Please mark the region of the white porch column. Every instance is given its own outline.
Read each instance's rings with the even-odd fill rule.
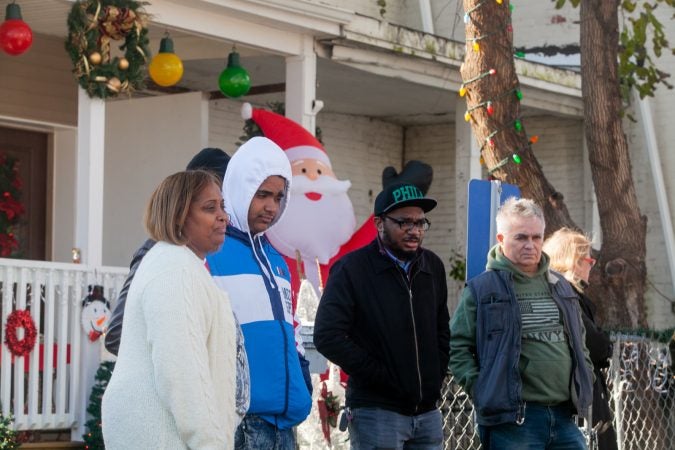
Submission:
[[[81,87],[78,92],[78,130],[76,184],[75,232],[74,247],[81,249],[81,262],[90,266],[102,266],[103,191],[104,183],[104,150],[105,128],[105,102],[100,99],[91,99]]]
[[[81,87],[78,92],[78,130],[77,153],[75,227],[75,247],[81,248],[81,262],[92,268],[100,267],[102,263],[103,192],[104,180],[105,101],[99,99],[91,99]],[[85,423],[88,415],[86,411],[95,375],[101,359],[101,339],[93,343],[84,337],[81,342],[78,392],[72,393],[75,406],[74,413],[77,422],[71,431],[71,438],[76,441],[81,441]],[[78,319],[74,326],[80,328]]]
[[[301,55],[286,57],[286,81],[285,104],[285,115],[303,126],[313,134],[315,134],[315,117],[322,104],[321,102],[315,102],[316,92],[316,56],[313,37],[309,36],[303,36]]]
[[[462,254],[466,255],[467,226],[468,204],[468,184],[471,179],[481,179],[482,175],[480,160],[480,150],[472,134],[470,125],[464,120],[465,104],[463,101],[457,101],[456,105],[455,122],[455,143],[456,147],[455,174],[456,212],[455,234],[456,238],[455,247]]]

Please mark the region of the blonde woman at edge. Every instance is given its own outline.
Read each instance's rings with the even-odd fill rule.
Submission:
[[[559,272],[570,282],[579,295],[582,317],[586,331],[586,346],[589,351],[594,367],[595,381],[593,386],[592,423],[598,434],[598,450],[613,450],[617,449],[616,435],[612,425],[613,420],[612,415],[608,402],[608,394],[605,377],[601,370],[609,366],[609,360],[612,355],[612,343],[607,333],[602,330],[596,323],[594,318],[596,307],[583,291],[588,285],[590,272],[596,261],[591,255],[591,242],[584,234],[567,228],[561,228],[551,235],[543,245],[543,250],[550,258],[550,268]]]
[[[239,420],[235,409],[236,357],[236,327],[228,296],[214,282],[204,264],[206,254],[218,250],[223,243],[228,222],[218,179],[209,172],[196,170],[177,173],[166,178],[153,193],[145,213],[145,226],[149,235],[157,243],[142,260],[129,290],[117,363],[102,401],[102,425],[105,445],[108,450],[155,449],[233,449],[233,434]]]

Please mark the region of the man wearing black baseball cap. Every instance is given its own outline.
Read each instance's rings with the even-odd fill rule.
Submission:
[[[317,312],[314,331],[314,342],[318,351],[338,365],[350,376],[347,389],[346,406],[340,425],[349,428],[352,449],[398,448],[441,449],[443,444],[442,419],[437,406],[449,358],[449,320],[445,268],[439,257],[421,246],[424,235],[431,225],[425,214],[436,206],[436,201],[423,195],[415,185],[405,183],[388,186],[376,197],[374,209],[378,237],[368,245],[345,256],[333,265]]]

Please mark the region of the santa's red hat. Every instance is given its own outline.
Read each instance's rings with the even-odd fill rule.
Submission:
[[[249,102],[242,105],[242,116],[245,120],[252,119],[260,128],[266,137],[273,141],[283,149],[290,161],[294,161],[307,158],[319,160],[330,168],[331,166],[330,161],[327,154],[321,143],[307,130],[297,123],[281,115],[262,109],[253,108]]]

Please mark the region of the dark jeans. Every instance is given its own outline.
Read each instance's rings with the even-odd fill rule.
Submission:
[[[414,416],[408,416],[378,408],[357,408],[352,410],[352,419],[349,425],[349,432],[351,443],[351,450],[403,450],[441,450],[443,442],[442,419],[438,409]]]
[[[284,430],[279,429],[274,425],[254,415],[246,415],[242,422],[236,430],[235,435],[235,450],[295,450],[296,444],[293,428]]]
[[[479,426],[478,429],[483,450],[587,450],[587,445],[583,435],[573,419],[571,405],[547,406],[538,404],[526,403],[525,419],[522,425],[512,423],[493,426]]]

